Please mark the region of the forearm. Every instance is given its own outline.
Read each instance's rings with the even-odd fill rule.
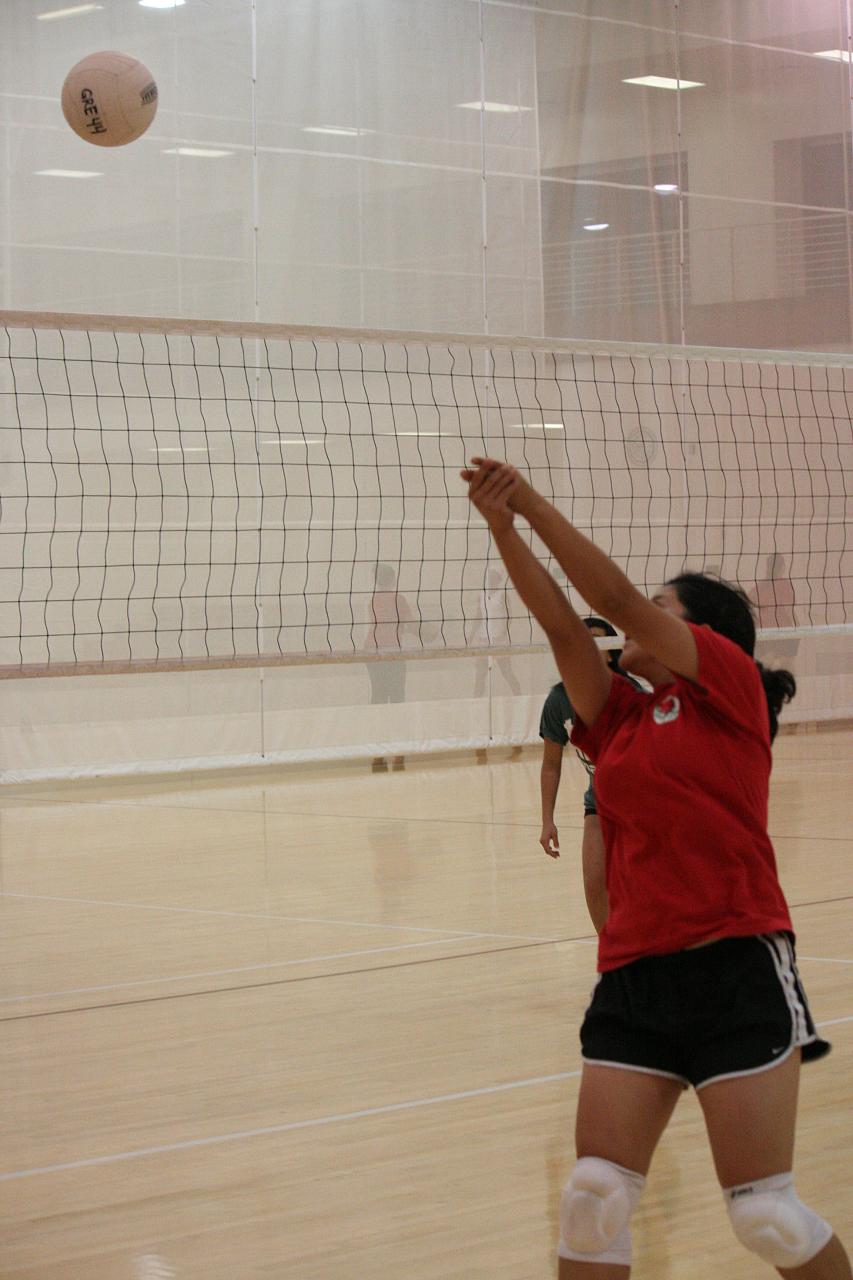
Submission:
[[[578,531],[553,505],[527,485],[523,483],[518,502],[512,505],[524,517],[553,554],[570,581],[592,610],[619,626],[621,613],[636,591],[631,582],[618,566],[594,543]]]
[[[541,809],[543,825],[553,822],[555,806],[561,777],[561,768],[550,768],[543,765],[540,775]]]
[[[498,532],[493,532],[494,541],[501,555],[508,573],[521,599],[548,636],[563,633],[577,616],[564,593],[513,526]]]

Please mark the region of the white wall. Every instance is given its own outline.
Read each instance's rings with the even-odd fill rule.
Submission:
[[[7,784],[51,778],[148,773],[381,756],[412,755],[537,741],[542,701],[557,676],[550,655],[521,654],[487,668],[487,659],[412,659],[405,662],[404,701],[381,705],[371,702],[372,688],[364,662],[331,666],[117,676],[50,678],[5,682],[0,700],[0,782]]]
[[[2,301],[5,308],[94,311],[345,325],[835,350],[850,349],[848,199],[805,192],[783,203],[774,174],[775,143],[850,132],[848,66],[813,56],[848,44],[845,0],[680,0],[600,0],[591,4],[428,0],[190,0],[174,10],[146,8],[135,0],[102,0],[91,11],[45,21],[39,16],[73,6],[62,0],[6,0],[0,12]],[[103,47],[126,50],[148,63],[160,86],[160,108],[150,133],[130,147],[106,151],[77,140],[61,117],[58,99],[64,74],[80,56]],[[556,199],[576,274],[593,250],[618,280],[618,304],[597,309],[587,298],[544,307],[542,253]],[[672,244],[660,234],[661,200],[682,202],[686,259],[669,270]],[[805,291],[798,264],[816,235],[826,251],[820,305]],[[674,197],[655,193],[656,165],[686,160],[682,192]],[[676,75],[704,85],[677,93],[623,83],[631,75]],[[585,234],[582,222],[597,203],[607,211],[608,231]],[[647,171],[630,183],[605,169],[620,160],[643,165]],[[96,172],[89,180],[39,176],[47,168]],[[166,154],[181,145],[228,153],[206,157]],[[484,101],[512,110],[480,112],[461,105]]]
[[[837,173],[838,203],[810,190],[781,201],[774,148],[802,138],[850,135],[849,67],[813,55],[847,47],[847,0],[565,0],[255,0],[190,0],[173,10],[147,8],[132,0],[100,0],[89,12],[42,20],[74,0],[4,0],[0,16],[0,302],[7,309],[160,315],[290,323],[840,351],[851,350],[850,182]],[[334,748],[339,707],[355,707],[362,751],[400,742],[493,739],[530,733],[547,677],[540,670],[514,702],[460,693],[449,703],[428,684],[413,701],[416,732],[408,739],[399,708],[380,711],[365,702],[363,667],[337,673],[334,711],[271,712],[261,741],[256,673],[211,674],[186,687],[170,675],[92,685],[65,681],[6,686],[3,768],[70,767]],[[61,117],[58,95],[67,69],[88,52],[113,47],[146,61],[160,85],[160,108],[152,130],[132,146],[105,152],[76,139]],[[676,75],[704,84],[678,93],[624,84],[629,75]],[[271,673],[266,687],[288,697],[313,685],[303,670]],[[676,196],[655,193],[659,165],[684,161],[687,175]],[[566,289],[556,302],[542,271],[565,240]],[[680,502],[695,516],[704,501],[686,469],[675,477]],[[685,239],[662,231],[663,200],[679,202]],[[138,736],[116,727],[130,693],[149,713],[130,718]],[[619,534],[638,574],[648,569],[642,540]],[[719,528],[691,534],[717,560],[725,550]],[[813,672],[826,705],[847,706],[846,693]],[[605,209],[607,231],[585,232],[584,218]],[[46,169],[90,171],[92,178],[43,176]],[[227,153],[213,156],[169,155],[180,146]],[[221,734],[210,734],[210,714],[226,706]],[[822,255],[817,283],[808,284],[809,255]],[[469,102],[502,103],[512,111],[470,110]],[[832,491],[843,508],[849,501],[836,471]],[[833,416],[833,427],[848,440],[850,420]],[[838,578],[843,613],[851,584]],[[801,439],[797,410],[786,429]],[[849,137],[837,164],[849,164]]]
[[[543,697],[557,677],[550,655],[521,654],[485,669],[486,659],[412,659],[406,663],[405,702],[382,706],[370,703],[371,689],[364,663],[330,667],[171,673],[141,676],[95,676],[6,681],[0,701],[0,785],[66,778],[129,775],[380,757],[391,767],[394,757],[537,743]],[[782,714],[783,725],[853,717],[853,651],[849,634],[815,633],[810,636],[759,643],[758,657],[795,671],[798,695]],[[507,672],[520,692],[512,691]]]

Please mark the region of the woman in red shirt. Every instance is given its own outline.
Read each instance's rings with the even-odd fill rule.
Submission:
[[[748,600],[739,590],[698,574],[681,574],[650,601],[637,591],[620,569],[505,463],[478,458],[463,475],[520,595],[546,632],[576,717],[572,739],[596,764],[596,791],[605,843],[609,914],[599,942],[599,979],[581,1031],[583,1066],[576,1125],[577,1163],[562,1193],[559,1280],[625,1280],[631,1265],[630,1217],[640,1197],[655,1147],[685,1086],[697,1089],[730,1221],[738,1240],[784,1275],[804,1280],[852,1280],[849,1259],[831,1227],[797,1197],[791,1173],[800,1064],[830,1050],[815,1029],[796,969],[792,928],[767,831],[770,746],[780,709],[796,690],[790,672],[762,670],[752,657],[756,633]],[[648,695],[602,664],[594,641],[563,593],[514,528],[514,514],[522,515],[546,544],[582,598],[627,634],[621,666],[652,685]]]

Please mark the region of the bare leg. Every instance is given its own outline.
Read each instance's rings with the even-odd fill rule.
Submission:
[[[576,1123],[576,1148],[578,1157],[595,1155],[646,1176],[655,1149],[682,1091],[681,1083],[673,1078],[585,1063],[583,1068]],[[561,1258],[559,1264],[559,1280],[627,1280],[631,1268],[619,1265],[579,1262]]]
[[[595,1264],[573,1261],[561,1258],[559,1262],[558,1280],[626,1280],[630,1275],[631,1268],[614,1264]]]
[[[739,1077],[709,1085],[697,1091],[704,1115],[717,1174],[721,1187],[732,1187],[788,1171],[792,1168],[800,1065],[800,1056],[797,1050],[781,1065],[759,1074]]]
[[[600,934],[606,920],[608,911],[608,903],[605,879],[605,853],[600,821],[597,814],[589,814],[584,817],[582,844],[582,867],[584,891],[589,914],[596,932]]]
[[[740,1185],[792,1170],[801,1053],[797,1051],[782,1064],[765,1072],[716,1083],[699,1090],[698,1094],[703,1110],[718,1178],[723,1189]],[[833,1236],[824,1248],[809,1262],[799,1268],[779,1270],[780,1275],[797,1280],[851,1280],[851,1268],[846,1252],[837,1237]]]
[[[805,1265],[795,1269],[778,1269],[780,1275],[791,1280],[850,1280],[852,1273],[849,1258],[841,1242],[834,1234],[823,1250]]]

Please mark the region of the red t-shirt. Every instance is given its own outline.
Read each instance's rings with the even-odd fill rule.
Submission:
[[[570,740],[596,763],[595,789],[605,846],[609,914],[599,940],[598,969],[604,972],[646,956],[676,952],[713,936],[744,936],[792,929],[790,917],[778,879],[774,852],[766,830],[771,755],[766,697],[756,663],[734,643],[704,626],[690,625],[696,640],[700,668],[696,682],[681,677],[647,695],[620,675],[614,675],[609,699],[591,729],[576,719]]]

